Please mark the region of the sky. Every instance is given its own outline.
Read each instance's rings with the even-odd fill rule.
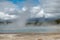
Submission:
[[[1,6],[0,7],[0,11],[2,11],[6,13],[7,15],[7,13],[12,14],[14,13],[18,15],[19,14],[18,13],[22,14],[25,12],[30,14],[30,17],[40,17],[40,14],[42,18],[43,14],[45,15],[45,13],[41,13],[41,12],[43,9],[41,5],[39,4],[41,4],[40,1],[41,0],[0,0],[0,5],[3,5]],[[15,12],[19,12],[17,13]],[[27,10],[28,10],[28,11],[27,12]]]
[[[44,14],[46,18],[53,17],[57,16],[53,14],[53,15],[49,13],[45,13],[45,10],[46,12],[50,11],[51,8],[51,5],[50,4],[54,2],[49,1],[50,3],[49,4],[45,4],[46,1],[42,0],[41,1],[39,0],[0,0],[0,17],[1,15],[0,19],[8,20],[9,19],[16,19],[16,18],[20,20],[21,21],[23,20],[24,21],[29,18],[31,18],[36,17],[34,18],[38,17],[36,18],[40,17],[39,18],[44,16]],[[47,9],[47,11],[44,7],[47,5],[50,6],[50,9]],[[41,5],[41,3],[42,1],[44,5]],[[54,9],[56,9],[55,6]],[[55,10],[51,9],[54,11],[55,11]],[[49,8],[48,6],[47,8]],[[42,6],[43,6],[43,7],[42,8]],[[56,5],[56,7],[57,7],[57,6]],[[57,10],[58,10],[58,9],[57,8]],[[58,11],[56,11],[56,12],[57,12]],[[21,18],[22,17],[24,18]],[[23,22],[21,22],[21,23],[22,23]]]
[[[16,17],[16,13],[18,16],[19,13],[22,14],[25,12],[28,13],[29,11],[30,15],[33,14],[33,15],[37,13],[37,11],[38,13],[40,9],[41,11],[40,7],[40,3],[39,0],[0,0],[0,15],[2,12],[4,16],[5,13],[5,15],[9,14],[14,14]],[[3,15],[2,17],[4,17]],[[7,17],[6,19],[8,19]],[[27,10],[28,10],[28,11],[27,12]],[[31,10],[32,10],[32,11],[31,12]],[[13,16],[14,15],[12,15],[12,16]],[[9,17],[9,16],[8,15],[8,17]]]

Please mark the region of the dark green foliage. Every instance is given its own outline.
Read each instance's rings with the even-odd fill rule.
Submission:
[[[60,24],[60,19],[54,21],[58,24]]]

